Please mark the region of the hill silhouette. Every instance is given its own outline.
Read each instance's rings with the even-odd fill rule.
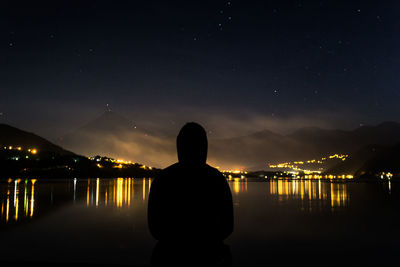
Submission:
[[[138,126],[132,121],[116,112],[110,110],[106,110],[98,117],[89,122],[83,126],[58,139],[58,144],[66,148],[86,156],[101,155],[107,155],[111,157],[140,162],[147,165],[157,167],[171,163],[177,158],[174,154],[175,144],[175,137],[167,137],[161,134],[157,134]]]
[[[352,154],[369,145],[380,145],[389,146],[400,142],[400,123],[394,122],[385,122],[375,126],[363,126],[353,130],[323,129],[316,127],[307,127],[301,128],[288,135],[282,135],[269,131],[262,131],[251,135],[210,142],[210,157],[217,162],[225,161],[236,166],[245,166],[250,170],[265,169],[267,162],[280,162],[309,159],[323,157],[332,154],[339,153]]]
[[[356,152],[345,161],[338,164],[327,171],[327,173],[337,175],[345,173],[354,174],[355,177],[369,179],[379,179],[378,174],[384,172],[386,173],[391,172],[395,178],[400,177],[400,143],[388,146],[382,145],[372,145],[366,146]]]
[[[119,162],[111,158],[98,156],[90,158],[79,155],[64,149],[33,133],[27,132],[5,124],[0,124],[0,168],[1,170],[0,177],[19,177],[52,178],[93,177],[153,177],[159,170],[137,163]]]
[[[385,122],[377,125],[363,126],[352,130],[330,129],[324,129],[316,127],[303,127],[289,134],[280,134],[267,129],[248,135],[222,139],[209,139],[209,163],[222,169],[236,169],[241,168],[251,171],[267,169],[267,163],[274,163],[319,158],[338,153],[353,154],[361,149],[370,145],[381,146],[389,146],[400,142],[400,123],[394,122]],[[57,143],[65,148],[86,156],[98,155],[108,155],[115,158],[121,158],[157,167],[165,167],[176,161],[174,137],[168,136],[161,133],[152,132],[135,125],[133,121],[113,111],[108,110],[82,127],[66,135]]]
[[[376,178],[380,178],[375,176],[382,172],[391,172],[395,177],[400,178],[400,142],[398,144],[381,149],[378,153],[364,162],[364,163],[355,173],[356,177]]]
[[[346,161],[342,161],[336,165],[326,171],[326,173],[334,175],[349,174],[353,174],[357,173],[362,169],[366,162],[374,158],[385,151],[388,147],[381,145],[369,145],[360,149],[351,155]]]
[[[65,156],[71,155],[69,156],[75,155],[73,152],[66,150],[59,146],[54,144],[47,140],[33,133],[24,131],[9,125],[5,124],[0,124],[0,147],[8,146],[12,146],[26,148],[35,148],[44,153],[50,153]]]

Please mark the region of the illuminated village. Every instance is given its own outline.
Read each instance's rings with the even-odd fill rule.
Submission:
[[[89,157],[87,158],[91,161],[96,162],[96,166],[101,169],[105,167],[106,166],[119,169],[131,167],[132,166],[136,166],[142,169],[147,170],[152,170],[153,168],[149,166],[144,165],[130,161],[128,161],[121,159],[115,159],[107,157],[95,156],[93,157]]]
[[[24,152],[28,155],[25,155],[26,160],[27,159],[29,158],[29,154],[36,155],[38,152],[39,151],[35,148],[24,148],[24,149],[20,146],[5,146],[4,145],[3,150],[16,151],[20,152]],[[12,157],[9,159],[16,160],[20,160],[20,157],[17,155]]]
[[[121,159],[115,159],[101,156],[87,157],[82,156],[69,152],[62,154],[34,147],[27,147],[11,145],[3,146],[0,150],[0,161],[2,168],[0,175],[6,178],[50,178],[54,179],[54,177],[60,178],[89,177],[154,177],[158,170],[154,168],[141,164]]]
[[[353,179],[355,175],[351,174],[347,174],[335,175],[325,173],[327,165],[331,165],[335,162],[348,160],[349,155],[345,154],[333,154],[323,158],[301,161],[287,162],[275,164],[268,163],[268,168],[272,169],[276,169],[281,171],[284,173],[280,176],[289,176],[293,178],[318,179]]]
[[[111,174],[110,170],[120,170],[119,175],[125,175],[132,176],[132,169],[146,171],[147,177],[154,176],[153,170],[158,171],[152,167],[131,161],[122,159],[116,159],[99,155],[90,157],[84,157],[75,155],[65,158],[61,162],[51,155],[51,160],[58,162],[49,162],[49,155],[42,157],[39,149],[34,147],[26,147],[9,145],[3,147],[3,159],[12,162],[17,162],[24,172],[29,172],[32,162],[40,163],[46,160],[48,164],[57,166],[48,166],[45,168],[60,169],[65,169],[71,172],[79,168],[80,164],[86,162],[85,167],[94,166],[97,171],[90,169],[86,174],[94,174],[99,175],[101,172]],[[354,173],[331,174],[326,172],[328,168],[345,161],[350,157],[346,154],[333,154],[329,156],[307,160],[290,161],[281,163],[268,163],[266,170],[254,171],[253,172],[242,169],[225,170],[220,170],[227,179],[246,178],[281,179],[331,179],[350,180],[354,178]],[[393,173],[389,171],[382,171],[375,174],[376,177],[385,180],[389,180],[393,178]]]

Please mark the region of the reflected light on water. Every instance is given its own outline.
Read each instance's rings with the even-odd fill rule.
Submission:
[[[324,182],[312,180],[286,180],[280,179],[278,180],[270,180],[269,183],[270,194],[280,197],[280,200],[299,199],[304,202],[305,201],[312,201],[318,203],[318,201],[323,204],[328,203],[332,209],[340,207],[346,207],[348,203],[349,199],[347,192],[347,183],[337,183],[328,181]]]
[[[8,189],[7,193],[7,197],[6,212],[6,222],[8,222],[9,218],[9,198],[10,192]]]
[[[145,200],[145,196],[146,196],[145,192],[146,188],[146,181],[144,177],[143,180],[143,193],[142,191],[143,200]]]
[[[31,203],[30,212],[30,217],[34,216],[33,215],[34,210],[35,196],[35,190],[34,186],[36,181],[36,179],[32,179],[31,182],[31,196],[30,205]]]
[[[1,198],[1,217],[2,221],[9,222],[10,220],[10,216],[14,219],[10,221],[18,221],[22,217],[26,218],[28,217],[32,217],[34,213],[35,193],[34,185],[36,181],[35,179],[25,180],[25,182],[21,183],[21,179],[16,179],[13,181],[10,179],[7,185],[6,193],[0,196]],[[23,202],[20,206],[20,198],[23,197]],[[23,195],[19,193],[23,188]],[[10,205],[11,199],[12,197],[13,205]],[[31,186],[28,186],[30,182]],[[5,199],[2,198],[5,197]]]
[[[234,185],[233,183],[234,187],[234,191],[236,194],[240,192],[240,180],[239,178],[235,178],[234,181]]]
[[[28,180],[25,180],[24,187],[24,216],[26,217],[28,214],[29,206],[27,194],[27,188]]]
[[[128,179],[128,187],[127,185],[128,191],[128,207],[130,207],[131,201],[131,180],[133,179]]]
[[[90,201],[90,180],[88,180],[87,191],[87,205],[89,205]]]
[[[96,183],[96,206],[98,206],[99,200],[99,181],[100,183],[99,178],[97,178]]]
[[[86,187],[86,206],[89,207],[95,205],[96,207],[101,205],[108,206],[114,206],[119,208],[132,206],[135,202],[135,198],[137,197],[141,199],[142,203],[145,202],[149,193],[151,180],[150,178],[127,178],[105,179],[96,179],[96,185],[93,189],[89,180]],[[95,202],[93,203],[90,196],[94,193],[92,192],[95,191]]]
[[[140,206],[145,206],[151,186],[152,179],[148,178],[80,179],[76,179],[59,182],[41,181],[38,185],[36,179],[11,179],[0,186],[1,222],[9,223],[31,218],[38,213],[35,196],[38,200],[42,210],[47,210],[45,206],[52,206],[56,197],[56,203],[68,202],[74,205],[82,205],[95,208],[105,206],[119,208],[126,208]],[[331,181],[311,180],[302,180],[298,179],[292,180],[276,179],[265,182],[254,184],[250,181],[250,193],[257,188],[262,189],[263,185],[267,185],[266,192],[270,201],[279,200],[274,204],[281,205],[289,201],[300,204],[299,209],[309,211],[313,209],[322,210],[326,209],[331,210],[348,206],[349,200],[349,195],[346,183],[336,183]],[[233,195],[240,198],[248,190],[248,180],[244,178],[236,178],[230,177],[229,182]],[[391,185],[389,181],[388,187],[391,192]]]
[[[20,180],[18,179],[14,181],[14,206],[15,214],[14,219],[17,220],[18,220],[18,194],[19,196],[18,184]]]
[[[331,183],[331,195],[330,193],[331,199],[331,206],[332,208],[346,206],[348,201],[347,191],[346,188],[346,184],[337,184]]]
[[[75,203],[76,197],[76,190],[77,178],[74,178],[73,182],[74,180],[74,194],[73,199]]]
[[[239,194],[241,192],[247,192],[247,179],[238,178],[234,178],[230,177],[229,180],[229,181],[233,181],[233,187],[232,189],[235,194]]]

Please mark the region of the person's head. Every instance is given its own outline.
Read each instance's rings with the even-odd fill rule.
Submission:
[[[207,156],[208,144],[206,132],[202,126],[194,122],[189,122],[184,125],[180,131],[177,137],[177,147],[178,157],[179,163],[187,165],[194,165],[205,164]]]

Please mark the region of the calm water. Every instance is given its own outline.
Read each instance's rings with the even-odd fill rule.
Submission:
[[[276,264],[288,265],[306,263],[310,265],[329,264],[390,262],[398,259],[396,253],[400,247],[400,187],[398,183],[357,183],[353,182],[337,183],[326,181],[294,180],[278,180],[259,182],[242,179],[229,181],[234,201],[235,223],[234,233],[226,241],[231,250],[233,266],[242,266]],[[149,265],[151,254],[156,243],[148,232],[146,214],[148,195],[151,185],[151,179],[146,178],[118,179],[38,180],[0,180],[0,200],[1,206],[0,229],[0,260],[17,261],[108,263],[139,265]],[[206,188],[208,184],[203,184],[199,181],[198,186]]]

